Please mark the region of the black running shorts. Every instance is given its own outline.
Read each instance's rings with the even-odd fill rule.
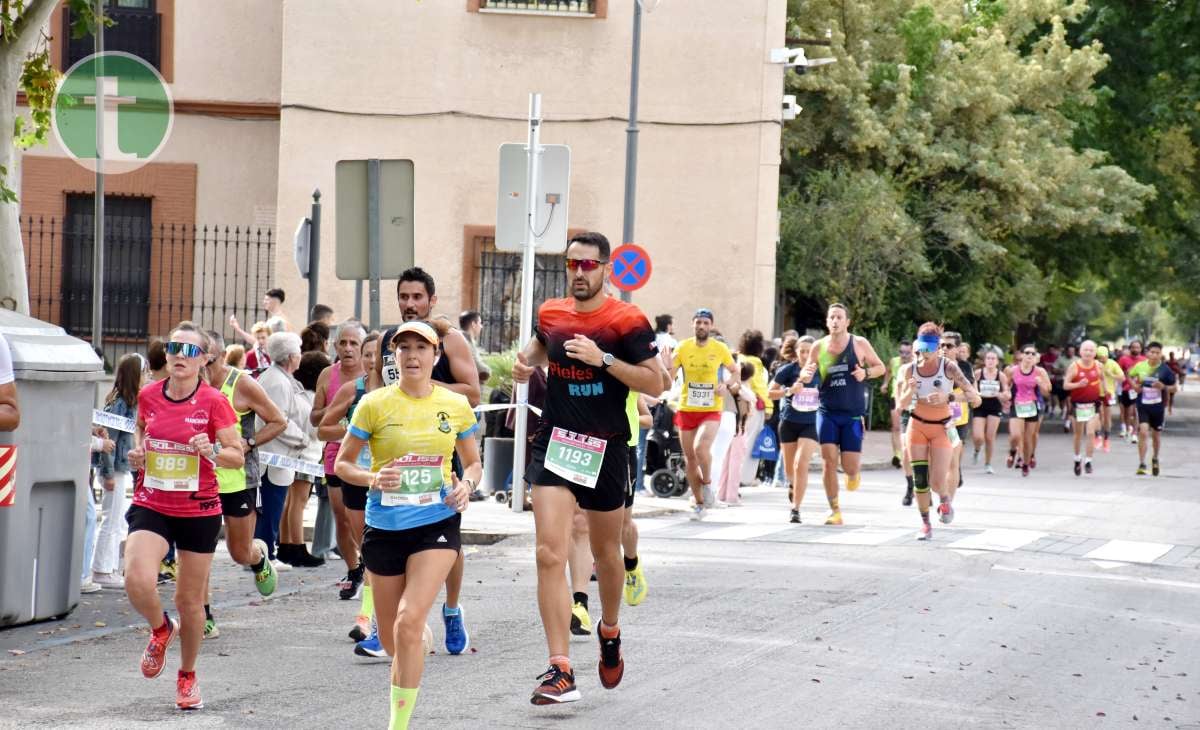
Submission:
[[[245,517],[255,511],[257,495],[257,489],[253,488],[230,493],[223,493],[219,495],[222,507],[222,514],[227,517]]]
[[[382,576],[396,576],[405,574],[408,560],[414,554],[427,550],[444,549],[456,551],[461,550],[461,513],[438,522],[410,529],[394,531],[370,527],[365,528],[362,546],[363,563],[371,573]]]
[[[332,473],[325,476],[327,488],[332,489],[336,488],[341,490],[343,504],[346,508],[358,511],[365,511],[368,497],[369,488],[346,483]]]
[[[222,523],[222,515],[215,515],[196,517],[183,517],[169,516],[140,505],[132,505],[126,513],[129,534],[139,531],[149,531],[158,535],[181,551],[210,554],[215,552]]]
[[[628,490],[631,484],[628,465],[630,450],[618,444],[610,443],[606,449],[597,484],[593,489],[574,483],[544,467],[544,460],[552,429],[545,427],[532,442],[531,453],[532,458],[525,475],[526,480],[535,487],[550,486],[560,486],[570,489],[581,509],[596,511],[611,511],[623,508],[626,503]]]
[[[804,424],[796,423],[785,419],[781,419],[779,425],[779,441],[786,444],[795,443],[800,439],[808,439],[814,441],[818,441],[818,436],[815,423]]]

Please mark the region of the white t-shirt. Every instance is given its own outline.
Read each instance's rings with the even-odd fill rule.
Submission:
[[[665,332],[659,332],[655,334],[656,344],[659,352],[662,352],[668,349],[673,350],[677,348],[678,344],[674,337]]]
[[[4,336],[0,334],[0,385],[4,385],[14,381],[13,363],[10,348]]]

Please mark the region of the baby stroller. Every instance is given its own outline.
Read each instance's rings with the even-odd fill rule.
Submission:
[[[652,409],[653,425],[647,436],[645,451],[645,471],[651,474],[651,491],[655,496],[664,498],[684,495],[688,490],[686,468],[679,437],[674,421],[674,413],[665,403],[660,403]]]

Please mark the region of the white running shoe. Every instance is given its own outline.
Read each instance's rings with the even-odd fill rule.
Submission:
[[[995,474],[995,471],[992,465],[988,464],[985,468],[985,473],[988,474]]]
[[[293,570],[293,566],[277,559],[272,561],[271,561],[277,573],[286,572]]]
[[[707,513],[707,508],[703,505],[698,505],[693,507],[692,512],[689,517],[691,521],[702,521]]]

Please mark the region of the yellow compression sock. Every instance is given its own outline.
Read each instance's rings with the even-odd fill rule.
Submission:
[[[373,593],[370,584],[363,584],[361,591],[361,605],[360,614],[369,617],[373,615]]]
[[[391,690],[390,717],[389,730],[407,730],[419,690],[419,688],[403,688],[392,685]]]

